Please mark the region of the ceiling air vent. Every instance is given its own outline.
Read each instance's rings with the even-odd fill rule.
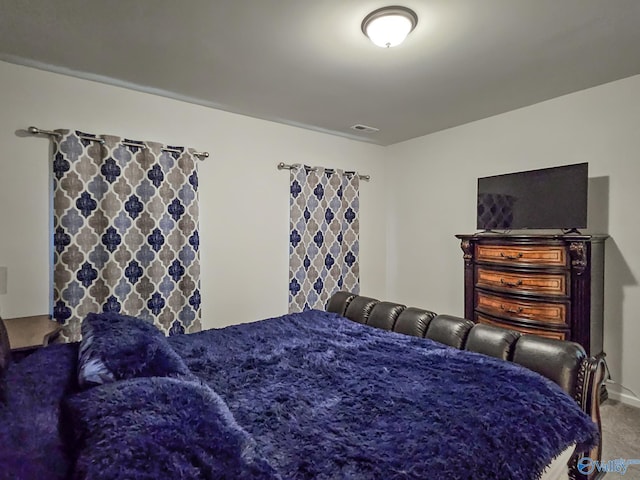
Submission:
[[[350,127],[352,129],[361,132],[370,133],[374,133],[379,131],[379,129],[361,124],[357,124]]]

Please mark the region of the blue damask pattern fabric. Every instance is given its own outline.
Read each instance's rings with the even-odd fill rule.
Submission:
[[[54,202],[53,236],[54,252],[54,318],[64,326],[63,335],[69,341],[79,341],[81,320],[90,312],[113,312],[139,317],[157,326],[166,334],[193,332],[201,330],[197,160],[192,149],[173,147],[167,152],[160,143],[135,141],[104,135],[102,144],[88,139],[97,136],[77,131],[57,130],[61,135],[55,139],[52,163]]]
[[[324,309],[329,297],[338,290],[345,290],[359,294],[359,266],[358,262],[359,246],[359,178],[357,174],[346,173],[340,170],[330,170],[317,167],[313,169],[295,164],[290,173],[289,313],[315,309]]]

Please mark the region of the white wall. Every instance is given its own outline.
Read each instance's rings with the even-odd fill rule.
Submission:
[[[211,157],[200,164],[201,245],[203,320],[205,328],[255,320],[287,313],[289,172],[275,169],[278,162],[318,165],[356,170],[371,175],[371,182],[361,182],[361,287],[363,292],[385,298],[386,229],[383,218],[385,184],[382,147],[247,117],[134,91],[6,63],[0,62],[0,265],[8,268],[7,282],[8,293],[0,296],[0,313],[4,318],[49,313],[49,202],[48,159],[50,142],[45,138],[23,137],[21,130],[31,125],[44,129],[73,128],[88,132],[109,134],[176,145],[184,145],[211,152]]]
[[[589,231],[611,234],[606,244],[605,291],[605,350],[613,379],[640,394],[640,288],[638,284],[640,277],[640,214],[640,75],[514,111],[391,146],[386,151],[390,195],[388,209],[389,222],[388,293],[394,300],[459,315],[463,314],[463,264],[456,233],[473,233],[475,225],[475,201],[477,177],[579,162],[589,162],[590,189],[589,198]],[[610,391],[619,392],[620,388],[612,384]]]

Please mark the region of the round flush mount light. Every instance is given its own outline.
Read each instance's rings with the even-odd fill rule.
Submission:
[[[400,6],[388,6],[376,10],[367,15],[364,19],[361,26],[363,33],[376,45],[383,48],[387,48],[396,46],[402,43],[410,32],[414,29],[418,22],[418,18],[414,11],[408,8]]]

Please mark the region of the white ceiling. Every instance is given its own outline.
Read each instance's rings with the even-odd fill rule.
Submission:
[[[361,21],[370,11],[397,1],[363,0],[0,0],[0,59],[138,89],[238,113],[340,135],[384,146],[640,73],[640,0],[402,0],[400,4],[415,10],[419,23],[403,45],[390,49],[377,48],[360,32]],[[376,133],[359,133],[348,127],[360,123],[381,129]]]

